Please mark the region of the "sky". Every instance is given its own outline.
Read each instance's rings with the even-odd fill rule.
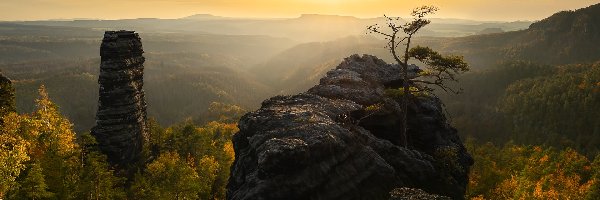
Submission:
[[[166,18],[170,19],[183,17],[195,14],[209,14],[232,17],[267,18],[290,18],[297,17],[303,14],[324,14],[354,16],[364,18],[377,17],[387,14],[391,16],[406,16],[415,7],[422,5],[435,5],[441,9],[434,17],[445,18],[457,18],[481,20],[509,21],[524,20],[539,20],[559,11],[576,9],[599,3],[600,0],[0,0],[0,21],[63,19],[85,18],[94,19]]]

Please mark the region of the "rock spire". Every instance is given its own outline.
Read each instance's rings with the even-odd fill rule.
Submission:
[[[138,34],[133,31],[107,31],[104,35],[100,50],[101,60],[100,73],[98,82],[100,86],[99,91],[98,111],[96,117],[96,125],[92,129],[92,134],[96,137],[100,150],[106,154],[110,163],[117,166],[122,169],[127,168],[138,161],[142,150],[144,139],[147,134],[146,119],[146,104],[143,87],[143,64],[146,59],[142,56],[143,52],[141,40]]]

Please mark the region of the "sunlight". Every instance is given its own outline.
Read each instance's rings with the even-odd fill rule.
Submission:
[[[348,1],[340,0],[319,0],[321,1],[316,1],[324,4],[339,4],[343,2],[347,2]]]

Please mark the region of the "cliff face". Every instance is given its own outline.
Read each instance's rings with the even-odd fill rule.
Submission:
[[[15,90],[12,84],[11,80],[6,77],[1,73],[0,74],[0,117],[10,112],[16,112],[15,101]]]
[[[390,95],[386,95],[386,88],[401,85],[400,68],[368,55],[361,56],[355,55],[346,59],[308,92],[292,96],[277,96],[263,102],[261,108],[244,116],[239,123],[240,132],[233,137],[235,157],[228,186],[228,199],[388,199],[391,190],[398,187],[419,188],[431,193],[449,196],[456,199],[463,198],[468,178],[468,171],[473,161],[460,141],[456,131],[447,123],[438,99],[424,95],[414,97],[409,105],[408,148],[403,147],[399,121],[402,111],[398,102]],[[371,106],[379,109],[366,109]]]
[[[96,117],[96,126],[92,129],[92,133],[96,138],[100,148],[107,156],[110,163],[122,167],[126,167],[131,164],[138,161],[142,148],[144,138],[147,134],[146,121],[146,104],[144,95],[143,84],[143,64],[145,60],[142,55],[143,51],[140,36],[132,31],[107,31],[104,36],[102,44],[100,49],[101,53],[101,62],[99,80],[100,87],[99,92],[99,105]]]

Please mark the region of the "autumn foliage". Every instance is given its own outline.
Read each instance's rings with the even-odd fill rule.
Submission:
[[[50,99],[43,85],[39,90],[36,110],[32,113],[26,114],[9,113],[1,117],[4,123],[0,128],[0,199],[224,199],[226,182],[229,176],[229,167],[233,161],[234,155],[231,137],[237,130],[237,125],[217,122],[211,122],[201,127],[188,122],[162,129],[155,121],[150,121],[151,138],[144,148],[147,163],[142,163],[139,172],[130,180],[119,176],[106,160],[106,156],[97,149],[95,138],[88,133],[75,134],[72,123],[59,113],[58,108]]]
[[[477,145],[470,139],[466,145],[476,161],[471,172],[467,197],[474,199],[595,199],[599,197],[597,188],[600,184],[600,170],[600,156],[596,156],[595,160],[591,160],[572,149],[558,150],[550,147],[516,145],[509,143],[501,147],[497,147],[490,143],[482,145]]]

